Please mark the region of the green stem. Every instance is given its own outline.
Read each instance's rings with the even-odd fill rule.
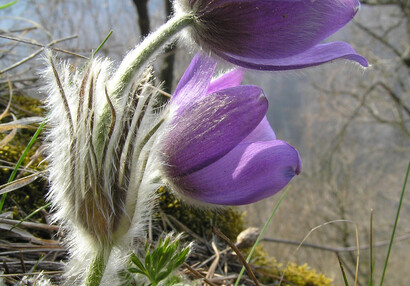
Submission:
[[[391,237],[387,253],[380,283],[380,286],[382,286],[384,281],[385,275],[387,268],[392,247],[394,240],[395,234],[397,227],[402,204],[404,199],[405,192],[407,183],[409,177],[410,169],[410,161],[408,164],[407,170],[404,181],[397,211],[394,224],[392,231]]]
[[[190,25],[194,20],[193,16],[189,14],[185,14],[173,17],[157,30],[145,38],[143,42],[139,45],[125,57],[116,73],[114,75],[112,79],[113,88],[114,88],[113,92],[114,96],[122,95],[123,90],[132,79],[135,73],[146,64],[149,59],[165,44],[171,40],[173,36],[184,28]]]
[[[84,285],[87,286],[96,286],[100,285],[109,257],[111,252],[112,247],[110,244],[109,246],[103,247],[100,248],[95,256],[92,261],[87,275],[86,280]]]

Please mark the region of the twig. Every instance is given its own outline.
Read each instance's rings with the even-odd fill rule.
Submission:
[[[9,100],[5,109],[0,115],[0,120],[7,116],[9,113],[13,96],[13,87],[11,82],[10,79],[7,79],[7,81],[9,88]]]
[[[303,247],[312,248],[321,250],[333,252],[352,252],[357,251],[358,248],[355,246],[338,248],[334,247],[318,245],[314,244],[306,243],[300,244],[300,242],[296,241],[274,238],[262,238],[263,241],[280,243],[292,245],[295,245]],[[376,242],[371,246],[370,244],[368,245],[364,245],[359,248],[359,250],[364,250],[369,249],[373,246],[374,247],[379,247],[388,245],[390,242],[390,240],[386,240],[382,241]],[[398,237],[394,240],[399,241],[410,239],[410,234],[406,234]]]
[[[259,286],[260,284],[246,260],[242,255],[240,251],[233,242],[215,227],[212,228],[213,232],[224,240],[232,249],[237,255],[246,269],[249,275],[253,281],[254,281],[255,285]]]
[[[384,38],[378,35],[368,28],[356,21],[354,21],[355,25],[359,28],[364,31],[377,40],[383,44],[391,50],[397,56],[401,58],[402,58],[402,55],[400,51],[399,51],[391,44]]]
[[[5,31],[7,30],[0,29],[0,34],[14,33],[18,33],[23,32],[34,30],[38,28],[37,26],[33,26],[31,27],[21,28]]]
[[[13,79],[12,81],[13,83],[18,82],[32,81],[36,81],[40,78],[38,77],[31,77],[29,78]],[[0,80],[0,84],[4,84],[9,82],[10,80],[8,79],[6,80]]]
[[[64,252],[68,251],[66,249],[62,247],[58,248],[58,244],[55,248],[50,248],[50,247],[38,249],[24,249],[20,250],[10,251],[1,252],[0,255],[3,256],[16,254],[21,253],[30,253],[49,252]]]
[[[47,47],[52,49],[52,50],[68,54],[74,56],[89,60],[89,58],[85,56],[66,50],[58,48],[54,48],[50,46],[52,46],[63,41],[70,40],[78,37],[78,35],[73,35],[63,38],[55,40],[45,45],[36,42],[36,41],[24,39],[23,38],[7,36],[5,35],[0,35],[0,38],[3,38],[19,42],[43,48]]]
[[[211,279],[213,276],[215,272],[215,270],[218,265],[220,257],[220,253],[216,246],[215,242],[213,240],[211,244],[216,256],[210,267],[209,266],[208,272],[206,276],[206,278]]]
[[[62,274],[65,272],[63,271],[42,271],[40,272],[26,273],[22,273],[4,274],[0,274],[0,277],[15,277],[26,276],[30,275],[33,276],[42,274],[45,275]]]
[[[174,223],[185,232],[187,233],[199,241],[205,244],[207,244],[207,241],[201,237],[196,234],[182,223],[177,220],[177,219],[170,215],[168,215],[164,213],[164,215]]]
[[[21,252],[19,256],[21,264],[24,274],[25,273],[27,272],[25,262],[24,264],[24,259],[22,254]]]
[[[192,274],[198,278],[203,279],[203,281],[212,286],[218,286],[209,280],[204,276],[189,265],[186,263],[184,263],[184,265]]]
[[[198,266],[199,267],[203,266],[216,257],[216,254],[213,254],[213,255],[209,257],[205,260],[201,262]],[[220,255],[225,253],[231,249],[232,248],[228,247],[223,250],[219,252]]]
[[[38,230],[42,230],[56,232],[60,230],[61,229],[57,226],[40,223],[28,222],[22,222],[18,220],[6,219],[0,218],[0,223],[4,223],[12,225],[17,225],[17,223],[19,227],[21,227]]]
[[[47,249],[50,248],[62,249],[62,247],[60,246],[58,241],[41,239],[42,240],[36,241],[35,240],[35,244],[33,243],[0,243],[0,249],[12,249],[16,251],[31,250],[37,250],[41,251],[46,245]]]
[[[26,62],[32,59],[41,53],[44,49],[45,48],[41,48],[27,57],[4,69],[0,71],[0,74],[2,74],[13,69]],[[0,36],[1,38],[1,34]]]
[[[60,39],[53,41],[46,45],[45,46],[32,41],[28,41],[28,40],[11,37],[3,35],[0,35],[0,38],[4,38],[12,40],[19,41],[24,43],[33,45],[42,47],[27,57],[12,65],[0,71],[0,74],[2,74],[13,69],[26,62],[37,56],[39,54],[46,48],[50,48],[56,51],[64,52],[65,53],[82,58],[89,60],[88,59],[88,58],[84,56],[68,51],[56,48],[51,48],[51,46],[63,41],[76,37],[78,36],[72,36]]]
[[[3,266],[5,270],[5,273],[10,273],[8,266],[5,259],[3,259]],[[1,274],[0,276],[1,278]]]

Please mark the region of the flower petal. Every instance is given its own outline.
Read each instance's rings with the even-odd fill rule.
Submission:
[[[261,121],[267,112],[268,104],[267,100],[260,88],[255,86],[238,86],[213,93],[192,104],[174,117],[171,125],[167,131],[165,137],[162,141],[161,154],[163,154],[163,161],[168,163],[165,172],[170,176],[180,176],[194,172],[212,163],[220,158],[230,151],[254,130]]]
[[[265,116],[256,128],[240,143],[250,143],[260,141],[269,141],[276,140],[276,136],[266,117],[267,116]]]
[[[242,69],[235,69],[227,73],[212,81],[209,86],[207,92],[207,94],[213,93],[213,92],[232,87],[239,86],[241,83],[243,78],[244,72]]]
[[[206,92],[211,81],[217,64],[216,60],[209,57],[198,54],[196,54],[192,61],[180,80],[172,97],[170,103],[174,106],[179,106],[185,108],[189,106],[191,102],[198,100],[207,94]]]
[[[366,59],[355,52],[355,51],[348,43],[342,42],[330,42],[332,43],[321,44],[317,45],[310,49],[302,53],[285,58],[271,59],[258,59],[246,57],[242,57],[226,54],[220,54],[221,57],[226,60],[235,64],[246,68],[262,70],[286,70],[297,69],[319,65],[336,59],[346,59],[355,61],[366,68],[369,65]]]
[[[286,186],[293,177],[301,172],[301,160],[297,150],[285,142],[278,140],[264,141],[252,143],[244,143],[240,144],[230,152],[214,163],[196,172],[176,179],[177,183],[180,187],[179,191],[184,195],[204,202],[223,205],[237,205],[248,204],[268,197],[276,193]]]
[[[197,40],[205,42],[208,47],[215,52],[222,52],[241,57],[248,57],[256,59],[277,59],[292,56],[313,47],[348,23],[355,15],[360,5],[359,0],[301,0],[297,1],[281,0],[268,1],[258,0],[251,1],[247,0],[215,1],[199,1],[199,6],[196,13],[199,19],[196,25]]]

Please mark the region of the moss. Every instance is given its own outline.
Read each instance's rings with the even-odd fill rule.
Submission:
[[[332,280],[321,273],[317,273],[315,269],[310,268],[306,263],[302,265],[298,265],[294,263],[289,263],[283,271],[287,280],[297,285],[310,286],[319,285],[323,286],[327,286],[332,284]]]
[[[43,105],[40,100],[30,97],[22,95],[14,95],[12,99],[12,107],[13,107],[17,110],[18,114],[18,115],[25,116],[42,116],[44,113]]]
[[[161,209],[165,214],[170,215],[186,226],[192,231],[198,235],[210,238],[212,233],[212,225],[221,230],[227,237],[233,241],[235,241],[238,234],[245,229],[244,216],[241,212],[231,208],[216,210],[218,211],[213,210],[199,209],[187,206],[180,201],[176,199],[174,195],[170,194],[163,186],[159,191],[160,196],[159,203]]]
[[[274,258],[270,257],[261,245],[258,245],[252,259],[252,264],[256,266],[256,270],[255,271],[260,281],[265,284],[275,284],[283,278],[281,285],[285,286],[289,285],[302,286],[332,286],[332,280],[324,275],[309,267],[308,264],[299,265],[295,263],[288,263],[284,265],[280,263]],[[246,255],[249,253],[250,249],[245,250]]]

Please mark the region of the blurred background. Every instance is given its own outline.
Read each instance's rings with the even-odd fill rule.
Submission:
[[[263,244],[270,254],[283,263],[291,262],[306,263],[333,278],[335,286],[344,284],[335,252],[340,255],[349,275],[355,272],[356,252],[351,250],[356,247],[356,229],[360,243],[359,285],[368,285],[370,267],[368,246],[371,238],[381,246],[374,247],[375,281],[380,278],[395,216],[410,154],[410,4],[408,0],[365,0],[354,21],[327,40],[349,42],[359,53],[367,58],[372,67],[365,70],[354,64],[340,61],[305,70],[286,72],[246,72],[244,83],[257,85],[263,88],[270,101],[268,118],[278,137],[299,149],[303,162],[303,172],[291,182],[289,192],[269,227]],[[45,44],[65,51],[57,52],[58,57],[69,60],[73,65],[81,65],[85,60],[78,55],[89,56],[112,30],[111,36],[98,54],[109,57],[117,62],[145,36],[165,21],[172,12],[169,0],[100,1],[48,0],[25,0],[0,11],[0,60],[1,104],[6,106],[9,94],[8,83],[12,83],[14,93],[20,93],[41,99],[45,97],[39,89],[43,84],[39,76],[43,63],[41,56]],[[410,198],[406,194],[387,273],[385,285],[408,285],[410,275],[407,268],[410,263]],[[174,43],[154,63],[158,82],[163,82],[164,90],[171,93],[195,52],[183,43]],[[263,227],[280,196],[276,196],[239,209],[245,212],[247,225]],[[317,247],[296,247],[309,232],[320,225],[304,242]],[[373,210],[373,236],[370,235],[370,218]],[[325,225],[333,220],[346,220]],[[231,68],[223,63],[220,68]],[[0,1],[1,6],[10,1]]]

